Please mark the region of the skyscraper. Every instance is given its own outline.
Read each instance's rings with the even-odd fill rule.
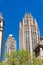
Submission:
[[[6,42],[5,54],[6,53],[10,54],[10,52],[15,51],[16,51],[16,41],[13,36],[14,35],[10,34]]]
[[[1,13],[0,15],[0,62],[2,59],[2,50],[3,38],[3,34],[4,28],[3,30],[4,26],[4,22],[2,21],[4,21]]]
[[[19,49],[24,49],[30,51],[31,57],[32,59],[32,54],[34,47],[35,49],[36,44],[39,44],[40,40],[40,33],[39,28],[37,24],[36,19],[33,19],[32,15],[28,13],[26,13],[24,17],[22,22],[20,22],[19,33]]]

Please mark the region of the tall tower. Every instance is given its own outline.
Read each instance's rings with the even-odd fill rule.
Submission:
[[[16,51],[16,41],[12,34],[9,34],[8,38],[6,42],[5,49],[5,54],[8,53],[10,55],[11,52]],[[7,58],[5,56],[5,61],[7,61]]]
[[[2,59],[2,49],[3,37],[3,32],[4,24],[2,14],[0,14],[0,62]]]
[[[6,44],[5,53],[6,53],[10,54],[12,51],[16,51],[16,41],[12,34],[9,34],[9,36],[6,42]]]
[[[19,35],[19,49],[24,49],[30,51],[31,57],[32,58],[33,49],[35,48],[36,44],[39,44],[40,40],[40,33],[39,28],[37,24],[36,19],[33,19],[32,15],[28,13],[26,13],[23,19],[23,22],[20,22],[20,26]]]

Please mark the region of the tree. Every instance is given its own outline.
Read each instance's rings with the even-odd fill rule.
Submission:
[[[6,65],[30,65],[28,64],[33,65],[42,65],[42,60],[41,60],[37,58],[35,58],[31,59],[30,54],[27,50],[17,50],[19,51],[14,51],[9,54],[11,55],[7,54],[6,55],[7,60]]]
[[[0,62],[0,65],[6,65],[5,62]]]
[[[6,53],[7,63],[7,64],[12,65],[17,65],[18,62],[17,57],[17,53],[18,52],[14,51],[9,54],[11,55],[7,54]]]
[[[7,64],[14,65],[28,65],[28,64],[30,61],[30,53],[28,51],[24,50],[20,50],[18,51],[14,51],[9,54],[11,55],[7,54],[6,53],[7,63]]]
[[[19,64],[22,65],[28,65],[30,62],[30,53],[26,50],[19,50],[17,55],[18,55]]]
[[[33,63],[33,65],[42,65],[42,60],[38,58],[34,58]]]

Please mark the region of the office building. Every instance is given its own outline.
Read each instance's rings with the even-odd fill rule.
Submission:
[[[10,54],[12,51],[16,51],[16,41],[12,34],[10,34],[6,42],[6,47],[5,45],[6,49],[5,47],[5,53],[6,53]]]
[[[37,44],[39,44],[40,40],[40,33],[38,25],[36,19],[33,18],[31,14],[27,13],[26,13],[22,21],[21,23],[20,21],[19,34],[19,49],[24,49],[29,51],[31,55],[31,59],[32,57],[33,50]]]

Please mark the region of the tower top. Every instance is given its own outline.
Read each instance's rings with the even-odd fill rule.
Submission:
[[[31,14],[32,13],[26,12],[24,17],[27,18],[33,18]]]
[[[0,19],[3,19],[2,13],[0,13]]]
[[[12,37],[14,35],[10,34],[9,33],[9,37]]]

